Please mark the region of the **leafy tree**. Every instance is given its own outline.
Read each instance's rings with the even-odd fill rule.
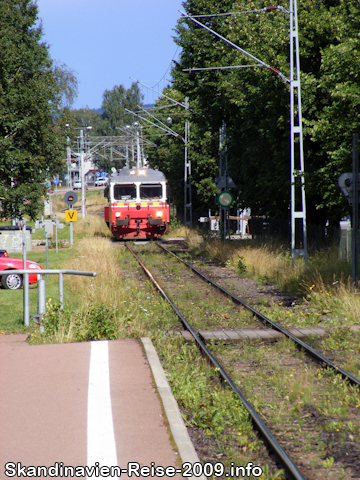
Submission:
[[[219,127],[224,119],[227,126],[227,143],[230,174],[237,185],[237,197],[239,205],[252,207],[254,214],[267,214],[288,219],[290,196],[290,157],[289,86],[268,70],[260,67],[228,70],[204,70],[200,72],[183,72],[184,69],[253,64],[252,60],[188,20],[181,19],[177,26],[177,42],[182,48],[180,63],[173,68],[174,88],[183,95],[187,95],[198,114],[192,116],[192,133],[196,132],[195,124],[204,140],[206,131],[209,138],[218,138]],[[308,218],[310,223],[323,224],[326,220],[335,223],[347,207],[336,184],[339,174],[351,168],[351,137],[353,132],[358,131],[360,118],[360,79],[359,44],[360,6],[357,0],[298,0],[298,8],[304,135],[305,172]],[[200,21],[274,68],[289,76],[288,45],[288,16],[279,11],[266,13],[201,18]],[[213,0],[188,0],[183,5],[189,15],[259,10],[268,5],[264,0],[243,0],[220,2]],[[217,142],[198,142],[192,134],[191,140],[194,154],[216,159]],[[206,171],[206,160],[201,168],[211,190],[213,186],[213,169]],[[197,194],[211,205],[212,195],[207,195],[205,189],[197,189]],[[287,10],[289,2],[282,0],[277,3]]]
[[[143,97],[140,91],[140,89],[137,83],[133,82],[130,89],[125,89],[124,85],[115,85],[112,90],[107,90],[103,93],[102,112],[103,112],[101,116],[104,122],[102,127],[103,135],[119,135],[119,131],[117,131],[117,127],[125,126],[129,122],[127,113],[125,109],[136,111],[142,102]]]
[[[63,126],[67,113],[63,107],[71,102],[76,94],[76,80],[73,74],[61,65],[54,65],[49,55],[47,46],[41,42],[42,28],[38,21],[38,9],[35,3],[30,0],[0,0],[0,183],[0,198],[3,217],[20,217],[25,214],[35,219],[42,207],[43,188],[41,184],[44,180],[54,174],[60,173],[63,167],[63,160],[66,143],[66,133]]]
[[[123,127],[132,122],[131,121],[125,109],[133,111],[138,110],[138,105],[142,105],[142,96],[138,85],[134,82],[128,90],[122,85],[116,86],[111,90],[105,90],[103,94],[103,99],[101,109],[97,110],[88,109],[90,108],[74,110],[78,127],[91,125],[92,129],[89,136],[120,136],[124,134],[119,127]],[[123,167],[124,162],[122,157],[115,154],[112,157],[107,149],[93,153],[93,160],[98,169],[109,173],[112,167],[119,168]]]
[[[91,126],[92,130],[91,132],[94,137],[100,135],[103,128],[103,120],[101,116],[101,112],[100,109],[98,110],[87,108],[82,108],[80,109],[76,109],[72,110],[75,117],[76,123],[76,127],[81,128],[79,127],[84,127]]]
[[[171,117],[171,129],[180,136],[166,135],[163,131],[153,127],[146,130],[148,138],[156,143],[157,148],[147,148],[148,160],[151,167],[156,168],[163,172],[169,181],[172,200],[178,206],[179,217],[182,217],[184,205],[184,177],[185,143],[179,137],[185,137],[185,120],[188,119],[190,123],[190,139],[188,139],[188,157],[191,161],[192,202],[194,211],[206,208],[213,202],[214,196],[217,191],[214,181],[218,174],[218,164],[216,156],[218,138],[210,134],[209,126],[205,118],[197,119],[196,105],[190,105],[190,109],[186,110],[180,106],[172,107],[168,109],[164,108],[172,102],[163,97],[154,104],[162,108],[156,111],[155,116],[163,123],[167,117]],[[162,93],[180,103],[184,103],[184,97],[180,92],[168,86]],[[215,151],[215,156],[210,156],[208,151]]]

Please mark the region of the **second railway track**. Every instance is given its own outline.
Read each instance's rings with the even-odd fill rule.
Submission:
[[[357,409],[360,405],[359,380],[332,362],[289,332],[227,291],[215,292],[212,282],[206,276],[199,280],[199,272],[189,270],[190,264],[180,266],[179,259],[171,252],[160,252],[156,246],[134,248],[142,256],[146,254],[145,262],[152,271],[148,275],[153,278],[161,289],[163,296],[170,300],[186,328],[191,332],[202,351],[215,366],[224,380],[231,386],[249,412],[256,427],[286,470],[289,478],[327,479],[346,478],[346,473],[357,474],[351,478],[360,478],[360,451],[357,443],[360,427]],[[250,346],[246,341],[240,345],[206,347],[199,331],[228,329],[232,330],[256,327],[259,320],[265,322],[285,335],[290,341],[267,345]],[[321,368],[303,355],[304,349],[312,360],[320,363]],[[345,440],[347,447],[342,449],[340,445]],[[300,348],[300,352],[295,349],[293,341]],[[283,428],[279,428],[279,422],[284,424]],[[323,366],[332,369],[333,373]],[[284,413],[281,419],[280,410]],[[342,389],[344,394],[338,395]]]

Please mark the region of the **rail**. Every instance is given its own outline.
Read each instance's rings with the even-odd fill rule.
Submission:
[[[273,328],[285,335],[288,338],[295,342],[298,349],[304,349],[305,353],[324,368],[330,368],[340,375],[351,384],[360,387],[360,380],[339,366],[335,364],[327,358],[287,330],[283,327],[256,310],[238,297],[234,295],[226,289],[218,284],[191,265],[163,246],[156,242],[156,245],[186,265],[190,269],[198,275],[204,280],[212,285],[222,293],[236,303],[241,305],[248,310],[264,324],[268,324]]]
[[[222,379],[226,382],[239,398],[250,415],[253,423],[256,427],[257,431],[261,433],[262,437],[281,463],[292,480],[305,480],[304,477],[291,459],[277,441],[259,415],[222,366],[215,357],[208,349],[204,343],[172,301],[156,280],[150,271],[131,248],[128,244],[125,244],[128,249],[158,290],[163,297],[171,306],[185,327],[191,334],[200,350],[212,365],[214,365]]]
[[[38,313],[32,317],[38,320],[37,321],[41,327],[42,316],[46,313],[46,284],[43,275],[50,274],[55,274],[59,275],[58,289],[59,293],[59,302],[63,308],[64,298],[64,275],[72,275],[89,276],[93,277],[98,276],[96,272],[81,271],[65,269],[44,269],[40,270],[28,269],[23,269],[21,270],[8,270],[9,274],[18,274],[22,275],[27,274],[36,274],[38,282]],[[25,326],[29,326],[30,322],[29,305],[29,299],[26,303],[24,299],[24,308],[23,317]],[[25,296],[26,287],[25,282],[28,282],[28,275],[24,275],[24,286],[23,291]]]

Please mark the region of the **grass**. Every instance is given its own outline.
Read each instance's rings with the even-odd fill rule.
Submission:
[[[195,345],[185,344],[181,337],[170,338],[158,333],[152,339],[161,358],[174,394],[181,409],[186,425],[190,428],[200,429],[203,437],[202,442],[207,445],[207,457],[202,458],[202,462],[210,462],[215,464],[220,461],[227,467],[231,465],[247,465],[249,461],[260,466],[266,474],[260,478],[280,480],[284,478],[282,472],[275,467],[268,465],[272,463],[267,456],[262,444],[254,433],[249,415],[237,397],[230,388],[222,386],[218,378],[216,369],[208,365],[200,355]]]
[[[155,331],[166,331],[178,324],[178,320],[148,282],[143,282],[139,268],[125,248],[119,248],[109,239],[109,231],[101,218],[93,213],[74,224],[75,246],[71,249],[50,252],[50,267],[97,271],[97,278],[67,277],[65,283],[65,310],[60,312],[57,303],[57,282],[51,278],[47,285],[48,309],[45,321],[45,334],[34,333],[34,327],[27,329],[21,325],[22,292],[0,291],[2,318],[0,329],[8,333],[24,331],[33,332],[31,343],[80,341],[94,339],[151,336],[162,357],[177,399],[182,406],[188,427],[200,429],[204,440],[221,436],[213,451],[213,459],[242,464],[248,460],[255,461],[259,457],[262,447],[250,429],[248,417],[232,393],[219,387],[215,372],[204,364],[194,348],[186,345],[178,338],[155,334]],[[333,252],[329,251],[309,257],[309,271],[305,272],[300,261],[293,270],[288,252],[278,245],[267,246],[240,242],[224,243],[216,239],[206,239],[186,229],[186,242],[192,254],[221,262],[241,275],[253,276],[260,282],[275,281],[280,287],[302,294],[309,305],[308,321],[318,321],[323,314],[329,323],[336,323],[335,315],[348,311],[349,322],[357,321],[359,310],[358,295],[347,279],[346,266],[338,262]],[[305,371],[300,381],[294,374],[283,378],[276,360],[268,355],[269,360],[262,373],[256,376],[257,385],[253,385],[250,377],[242,379],[242,386],[255,389],[252,399],[255,406],[270,409],[274,405],[267,396],[265,386],[270,386],[277,396],[275,412],[289,410],[289,423],[278,418],[279,429],[293,424],[296,412],[305,412],[311,404],[313,391],[322,380]],[[345,439],[351,435],[358,438],[359,429],[357,424],[347,420],[346,415],[360,407],[359,396],[326,372],[324,381],[332,387],[337,403],[331,403],[325,394],[316,406],[320,415],[333,417],[332,423],[325,423],[329,431],[341,431]],[[338,349],[337,340],[341,339],[342,348],[356,349],[356,343],[351,343],[346,331],[338,331],[326,341],[325,348]],[[242,349],[243,358],[255,368],[263,362],[264,352],[250,346]],[[297,430],[289,433],[305,439],[304,453],[309,447],[312,437],[299,420]],[[27,257],[44,265],[46,252],[31,252]],[[278,472],[266,466],[267,478],[275,478]],[[174,264],[172,274],[182,282],[181,272]],[[32,309],[36,304],[36,286],[31,291]],[[331,469],[333,460],[324,457],[324,466]],[[283,309],[274,306],[273,311],[281,317]],[[280,377],[285,386],[279,389]],[[324,445],[320,442],[317,448],[323,449]],[[238,357],[234,353],[234,362],[239,361]],[[286,402],[291,402],[291,410]],[[284,355],[279,349],[278,355]]]
[[[329,451],[336,457],[336,462],[342,462],[344,467],[349,463],[341,451],[336,450],[338,445],[354,442],[350,448],[357,448],[360,432],[358,413],[360,406],[360,394],[358,389],[347,384],[331,370],[324,370],[308,362],[302,352],[298,352],[293,343],[285,339],[275,344],[268,345],[260,343],[243,342],[242,349],[234,346],[211,346],[215,353],[228,371],[232,371],[232,375],[238,385],[260,414],[264,416],[268,424],[283,445],[290,449],[290,457],[294,456],[295,463],[306,466],[311,460],[312,478],[343,478],[339,473],[342,465],[330,463]],[[338,468],[330,475],[325,477],[322,468]],[[333,439],[336,448],[332,447]],[[289,439],[293,439],[288,446]],[[296,448],[290,445],[295,443]]]
[[[290,253],[281,243],[262,244],[253,240],[229,241],[225,242],[216,238],[205,238],[194,232],[188,232],[185,242],[193,256],[210,259],[220,263],[237,272],[241,276],[254,278],[260,284],[272,283],[278,286],[281,291],[291,293],[303,298],[320,315],[331,315],[332,318],[341,319],[347,324],[358,324],[360,316],[360,293],[353,287],[351,279],[351,267],[349,263],[339,258],[337,246],[318,252],[310,252],[308,260],[308,270],[305,270],[303,259],[297,258],[293,268]]]
[[[77,300],[77,304],[61,313],[55,302],[48,303],[48,312],[45,318],[45,334],[50,342],[67,342],[106,338],[124,338],[144,336],[156,328],[167,330],[178,320],[163,300],[159,299],[150,284],[139,285],[137,276],[139,271],[135,268],[132,274],[128,267],[133,262],[125,248],[116,249],[110,239],[98,234],[100,228],[96,217],[88,216],[79,228],[80,233],[86,227],[87,233],[91,227],[92,234],[79,239],[73,249],[71,256],[64,263],[63,267],[78,270],[93,271],[97,272],[97,277],[93,278],[75,276],[66,279],[65,283]]]
[[[32,324],[30,329],[24,326],[23,321],[23,289],[15,290],[10,290],[0,289],[0,308],[1,312],[0,321],[0,331],[6,333],[22,333],[35,331],[37,327]],[[58,254],[53,250],[49,250],[49,268],[62,268],[63,263],[71,256],[71,250],[59,250]],[[47,298],[58,299],[58,280],[57,275],[50,275],[46,282]],[[37,314],[37,284],[32,284],[29,289],[30,297],[30,315]],[[45,251],[27,252],[27,259],[37,262],[45,268],[46,264],[46,255]],[[64,292],[65,296],[65,303],[69,298],[71,289],[67,288]],[[12,254],[14,258],[22,258],[21,254]]]

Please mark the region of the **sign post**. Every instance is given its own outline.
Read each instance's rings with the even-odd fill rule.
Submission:
[[[359,210],[358,193],[359,189],[358,168],[358,134],[353,134],[352,155],[352,170],[353,186],[352,191],[353,195],[352,204],[352,277],[354,286],[358,289],[358,239],[359,217]]]
[[[358,164],[358,142],[359,138],[358,134],[353,134],[352,149],[352,173],[348,172],[341,174],[338,180],[338,184],[347,199],[350,206],[352,206],[352,220],[351,224],[352,230],[352,280],[355,287],[358,288],[358,267],[359,245],[359,186],[360,182]]]
[[[223,239],[225,242],[226,236],[226,226],[229,208],[230,208],[234,201],[233,195],[227,190],[223,190],[223,191],[218,194],[217,193],[216,200],[217,204],[221,207],[221,211],[224,212],[223,231]],[[223,215],[221,215],[222,219]]]
[[[65,213],[66,216],[65,219],[70,222],[70,246],[74,245],[73,244],[73,222],[78,220],[77,219],[77,211],[73,209],[73,204],[77,202],[77,194],[74,192],[70,191],[65,194],[64,199],[65,203],[67,203],[69,207],[69,210],[66,210]]]

